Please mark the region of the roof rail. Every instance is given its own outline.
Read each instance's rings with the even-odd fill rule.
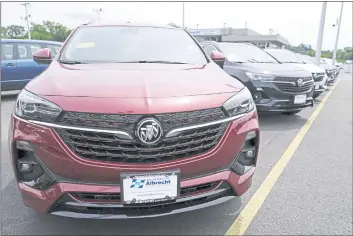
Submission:
[[[94,20],[87,20],[86,22],[81,25],[89,25],[94,23]]]

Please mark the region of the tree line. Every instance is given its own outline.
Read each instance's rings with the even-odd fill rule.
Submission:
[[[336,53],[336,60],[339,62],[344,62],[347,60],[353,60],[353,54],[352,47],[346,47],[343,49],[338,49]],[[289,46],[288,49],[293,51],[297,53],[299,53],[310,56],[315,57],[315,50],[312,49],[311,45],[300,44],[299,46]],[[329,50],[323,50],[321,53],[321,57],[325,58],[329,58],[332,59],[333,55],[333,51]]]
[[[40,24],[34,23],[32,22],[30,27],[31,35],[32,39],[42,40],[46,40],[62,42],[68,37],[72,30],[62,24],[50,21],[44,21]],[[28,39],[28,31],[25,27],[18,25],[10,25],[5,27],[0,27],[0,34],[1,38],[16,39]]]
[[[40,24],[31,22],[31,38],[39,40],[46,40],[63,42],[68,36],[72,30],[62,24],[50,21],[44,21]],[[5,27],[0,27],[0,34],[1,38],[18,39],[28,39],[28,33],[24,26],[16,25],[10,25]],[[343,62],[347,60],[353,60],[352,47],[344,47],[346,48],[337,50],[336,59],[339,62]],[[298,46],[289,46],[288,49],[293,51],[299,53],[315,57],[315,52],[310,45],[301,44]],[[334,52],[330,50],[322,50],[322,57],[327,58],[332,58]],[[170,25],[174,25],[172,22]]]

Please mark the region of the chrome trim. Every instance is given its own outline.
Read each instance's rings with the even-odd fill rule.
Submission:
[[[26,120],[14,115],[16,118],[24,122],[55,128],[67,129],[83,131],[94,132],[104,133],[115,134],[119,136],[124,139],[133,139],[133,138],[129,133],[122,131],[115,130],[97,129],[84,128],[69,126],[60,125],[56,124],[38,121],[32,120]],[[235,116],[211,122],[190,126],[178,128],[172,130],[168,132],[165,136],[166,138],[173,137],[184,131],[189,130],[205,127],[213,125],[231,121],[242,118],[243,117],[247,115],[247,112],[246,114],[242,114]]]
[[[308,83],[314,82],[314,80],[309,80],[311,81],[304,81],[302,85],[302,86]]]
[[[115,134],[124,139],[133,139],[133,137],[129,134],[127,132],[114,130],[96,129],[84,128],[69,126],[59,125],[51,123],[44,122],[32,120],[26,120],[17,116],[18,115],[14,115],[16,118],[24,122],[40,125],[41,125],[54,128],[68,129],[75,130],[92,132],[107,133],[111,134]]]
[[[275,83],[283,83],[296,85],[296,83],[295,82],[285,81],[263,81],[261,82]]]
[[[168,132],[165,136],[166,138],[173,137],[177,135],[181,132],[188,130],[200,128],[213,125],[218,124],[225,122],[233,121],[234,120],[239,119],[247,115],[248,114],[241,114],[239,115],[223,119],[216,121],[206,123],[192,126],[185,127],[174,129]]]

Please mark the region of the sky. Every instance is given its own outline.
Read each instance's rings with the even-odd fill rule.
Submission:
[[[322,6],[322,2],[186,2],[185,7],[185,26],[189,28],[211,28],[222,28],[226,22],[226,27],[244,28],[247,21],[247,27],[262,34],[267,34],[270,28],[287,38],[291,45],[310,44],[315,50]],[[32,22],[39,23],[44,20],[59,22],[70,28],[75,27],[90,20],[97,20],[97,15],[93,9],[103,8],[101,16],[102,21],[107,21],[164,24],[171,22],[182,25],[182,2],[177,2],[32,2],[28,8]],[[333,27],[340,13],[341,2],[328,2],[327,6],[323,45],[323,50],[333,50],[335,42],[337,27]],[[26,26],[25,21],[20,18],[26,15],[21,2],[6,2],[1,4],[1,26],[14,24]],[[343,13],[338,48],[352,46],[352,2],[344,2]]]

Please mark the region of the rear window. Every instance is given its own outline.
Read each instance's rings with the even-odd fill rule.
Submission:
[[[1,43],[1,57],[5,60],[9,60],[14,59],[13,48],[14,50],[14,45],[12,44],[5,44]]]
[[[33,53],[37,51],[37,50],[41,48],[41,45],[39,44],[18,44],[18,48],[19,58],[22,59],[32,59],[32,57]]]
[[[199,47],[195,42],[184,30],[178,29],[148,27],[104,26],[96,27],[86,27],[78,28],[72,36],[68,43],[65,47],[60,57],[60,60],[80,61],[88,63],[121,62],[156,61],[161,61],[192,64],[203,64],[207,63],[207,59]]]

